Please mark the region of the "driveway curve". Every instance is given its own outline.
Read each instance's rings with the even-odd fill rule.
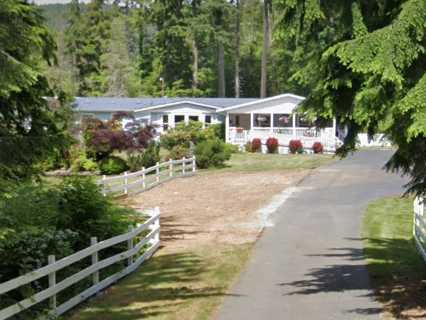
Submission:
[[[348,319],[378,319],[382,310],[380,304],[374,300],[362,251],[362,240],[360,235],[362,214],[368,203],[376,198],[401,194],[404,180],[396,175],[387,173],[381,169],[393,152],[380,150],[362,150],[345,159],[317,169],[298,186],[298,190],[281,206],[271,218],[274,226],[266,229],[256,245],[251,260],[235,286],[231,289],[217,315],[218,320],[287,319],[343,320]]]

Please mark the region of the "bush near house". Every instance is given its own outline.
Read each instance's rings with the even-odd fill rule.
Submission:
[[[129,168],[125,160],[119,157],[115,156],[110,156],[100,161],[99,166],[101,173],[107,175],[114,175],[122,173],[129,169]]]
[[[261,150],[262,142],[261,144],[261,139],[258,138],[254,138],[251,142],[251,149],[252,151],[250,152],[260,152]]]
[[[196,145],[194,152],[196,157],[197,165],[200,168],[207,168],[211,166],[218,167],[223,166],[225,161],[229,160],[231,156],[230,148],[227,147],[225,143],[218,139],[211,139],[202,142]]]
[[[315,142],[312,147],[314,153],[317,154],[323,153],[323,145],[319,142]]]
[[[144,152],[130,153],[127,159],[127,163],[129,170],[133,172],[141,170],[143,167],[147,168],[153,166],[160,161],[160,147],[158,143],[152,142],[147,148],[142,151]]]
[[[269,153],[276,153],[278,149],[279,144],[278,139],[274,138],[275,137],[271,137],[267,139],[266,144],[268,152]]]
[[[290,153],[294,154],[299,153],[303,153],[304,151],[302,142],[299,140],[290,140],[289,145],[289,147]]]

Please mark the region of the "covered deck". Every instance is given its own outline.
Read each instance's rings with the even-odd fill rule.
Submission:
[[[302,141],[304,148],[310,149],[315,142],[321,142],[325,150],[329,152],[335,152],[337,140],[335,135],[336,129],[336,120],[331,121],[327,127],[319,129],[315,127],[313,123],[307,121],[301,116],[296,113],[262,113],[260,109],[259,112],[248,112],[244,113],[232,112],[228,112],[226,116],[226,141],[232,144],[243,145],[255,138],[259,138],[264,145],[269,137],[274,137],[278,139],[281,148],[288,148],[290,140],[297,139]]]

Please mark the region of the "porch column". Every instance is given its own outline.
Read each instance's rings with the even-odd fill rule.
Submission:
[[[250,130],[253,130],[254,126],[254,115],[251,111],[250,116]]]
[[[273,120],[274,114],[272,113],[270,113],[270,134],[273,134],[273,124],[274,118]]]
[[[184,121],[185,125],[188,125],[189,123],[189,116],[190,115],[186,114],[184,116]]]
[[[293,137],[296,137],[296,113],[293,113],[292,118],[292,125]]]
[[[336,119],[337,118],[333,117],[333,136],[336,136],[336,125],[337,127],[336,123]]]
[[[205,114],[200,114],[199,116],[199,120],[202,124],[202,128],[204,129],[206,128],[205,123]]]
[[[227,111],[226,115],[225,124],[225,142],[230,143],[229,134],[229,114]]]

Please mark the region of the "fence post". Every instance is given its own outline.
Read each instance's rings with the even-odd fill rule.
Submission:
[[[103,175],[102,178],[102,192],[104,197],[106,196],[105,185],[106,175]]]
[[[53,272],[49,274],[48,279],[49,284],[49,288],[57,286],[56,285],[56,272]],[[56,294],[51,297],[50,297],[49,301],[50,307],[52,310],[56,310],[57,303],[57,299]],[[48,263],[49,265],[55,263],[56,259],[55,260],[55,255],[49,255],[48,258]]]
[[[156,162],[156,182],[159,183],[160,181],[160,173],[159,162]]]
[[[128,192],[127,186],[128,184],[128,180],[127,173],[128,175],[127,171],[125,172],[124,173],[124,194],[126,194],[127,196]]]
[[[145,167],[142,167],[142,188],[145,189],[146,187],[146,178]]]
[[[93,285],[96,285],[98,282],[99,284],[99,271],[97,271],[92,274],[92,279]],[[92,265],[94,265],[98,263],[98,251],[97,251],[92,254],[91,259]],[[96,245],[98,241],[97,242],[97,237],[91,237],[91,246]]]
[[[133,237],[128,240],[128,250],[129,250],[133,249],[134,245]],[[133,264],[133,255],[128,258],[128,264],[129,266]],[[128,228],[129,232],[131,232],[135,229],[134,228],[131,224]]]
[[[192,172],[194,172],[195,174],[196,168],[196,158],[197,157],[193,156],[192,161]]]
[[[160,230],[158,230],[157,234],[155,236],[155,243],[158,243],[160,240]],[[160,227],[160,217],[158,216],[157,220],[155,222],[154,226],[159,229]],[[160,214],[160,210],[159,207],[155,207],[154,212],[155,215]]]
[[[173,161],[171,158],[169,161],[169,176],[172,177],[173,177]]]
[[[185,175],[186,159],[184,156],[182,159],[182,174]]]

